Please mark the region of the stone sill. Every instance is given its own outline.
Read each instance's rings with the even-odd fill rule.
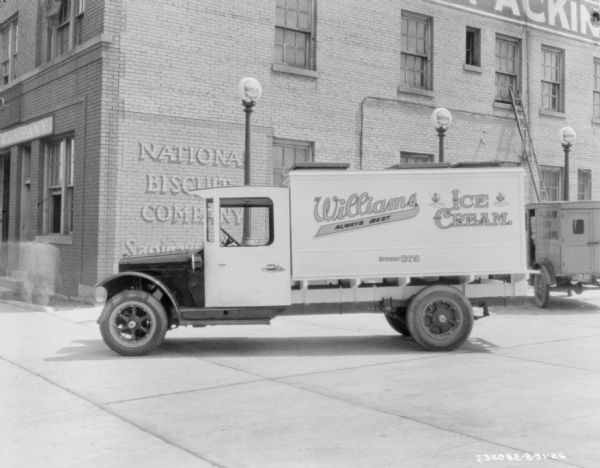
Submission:
[[[541,108],[539,110],[539,115],[547,116],[552,117],[563,119],[566,119],[566,114],[563,112],[559,112]]]
[[[397,91],[398,95],[408,94],[417,95],[429,98],[434,98],[435,96],[434,91],[420,88],[416,88],[403,85],[399,85]]]
[[[463,67],[464,71],[478,74],[482,74],[482,67],[480,66],[468,65],[470,64],[464,64]]]
[[[317,71],[301,68],[290,66],[285,64],[277,63],[272,64],[272,70],[275,72],[290,74],[304,77],[316,79],[318,76]]]
[[[72,235],[52,234],[45,235],[40,235],[35,237],[36,241],[44,243],[56,244],[67,245],[72,245],[73,241],[72,239]]]

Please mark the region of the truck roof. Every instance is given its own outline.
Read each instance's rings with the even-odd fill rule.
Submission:
[[[202,189],[190,190],[189,192],[194,195],[204,199],[211,198],[220,198],[224,197],[233,198],[244,198],[263,197],[268,193],[274,193],[286,191],[290,189],[286,187],[258,186],[245,186],[235,186],[215,187]]]
[[[567,210],[576,209],[600,209],[600,200],[573,200],[571,201],[550,201],[544,202],[530,203],[526,205],[526,209],[547,208],[551,208]]]

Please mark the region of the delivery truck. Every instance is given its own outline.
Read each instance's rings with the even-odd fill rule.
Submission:
[[[98,321],[103,339],[110,348],[123,355],[144,355],[160,345],[169,329],[184,325],[199,326],[226,324],[266,324],[279,315],[367,312],[381,313],[395,331],[410,337],[425,350],[452,350],[469,338],[475,319],[486,315],[489,302],[527,294],[527,266],[524,203],[524,169],[500,164],[474,165],[465,164],[404,167],[378,171],[352,171],[335,164],[303,164],[290,171],[288,187],[248,186],[209,188],[196,191],[203,209],[203,229],[197,233],[204,246],[198,250],[125,257],[120,260],[118,273],[100,282],[98,292],[105,304]],[[473,307],[483,310],[476,318]]]
[[[530,267],[537,272],[532,276],[535,302],[541,307],[547,307],[551,291],[558,291],[581,294],[585,287],[596,288],[600,286],[600,201],[557,201],[534,203],[526,205],[528,241],[528,252]]]

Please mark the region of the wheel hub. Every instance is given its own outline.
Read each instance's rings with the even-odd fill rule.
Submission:
[[[456,315],[454,308],[451,304],[445,301],[436,301],[428,306],[427,310],[424,317],[424,324],[430,333],[436,336],[452,333],[459,324],[460,320]]]
[[[127,325],[129,329],[135,329],[137,326],[137,322],[134,320],[130,320]]]

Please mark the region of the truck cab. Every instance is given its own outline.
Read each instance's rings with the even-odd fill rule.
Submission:
[[[205,306],[211,308],[237,307],[241,304],[250,307],[288,307],[291,302],[291,265],[290,242],[289,189],[276,187],[229,187],[225,188],[201,190],[196,193],[203,199],[205,213],[204,248]]]

